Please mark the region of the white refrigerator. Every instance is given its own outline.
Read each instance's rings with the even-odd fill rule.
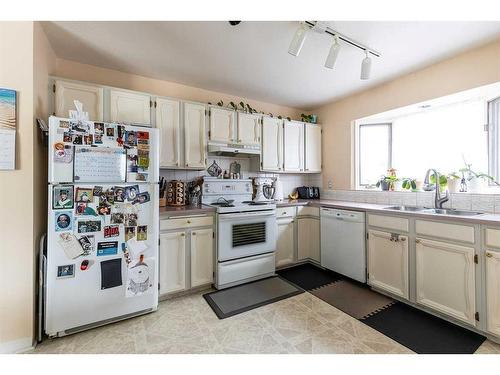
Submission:
[[[51,117],[49,121],[48,205],[47,254],[45,277],[45,333],[50,337],[62,336],[100,325],[156,310],[158,303],[158,181],[159,177],[158,152],[158,129]]]

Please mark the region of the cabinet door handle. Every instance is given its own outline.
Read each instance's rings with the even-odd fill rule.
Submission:
[[[414,241],[418,244],[422,243],[421,242],[421,240],[417,239]]]
[[[187,220],[187,224],[191,224],[191,221],[189,220]]]
[[[490,257],[489,258],[493,257],[493,254],[492,254],[488,252],[486,253],[486,257]]]
[[[196,232],[192,232],[192,235],[196,235]]]
[[[404,242],[405,240],[406,242],[406,238],[400,238],[400,240]]]
[[[185,235],[185,233],[181,233],[181,236],[184,237]]]

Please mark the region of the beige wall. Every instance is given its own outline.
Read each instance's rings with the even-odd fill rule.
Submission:
[[[12,347],[16,348],[31,344],[33,329],[33,261],[34,257],[33,248],[34,238],[33,197],[33,144],[34,140],[33,121],[33,22],[0,22],[0,86],[17,90],[17,118],[16,171],[0,171],[0,286],[0,351],[9,351]]]
[[[35,277],[36,255],[40,235],[46,230],[47,198],[46,148],[42,144],[40,133],[33,123],[36,117],[46,118],[48,98],[48,76],[55,67],[55,57],[38,23],[30,22],[0,22],[0,86],[17,90],[17,122],[16,171],[0,171],[0,286],[0,353],[17,351],[31,346],[35,328]]]
[[[376,87],[323,106],[312,111],[318,114],[319,122],[323,124],[323,188],[328,187],[328,181],[332,181],[335,189],[349,189],[354,187],[353,154],[354,156],[352,121],[370,115],[480,86],[500,81],[500,40],[487,45],[467,52]]]
[[[299,119],[302,112],[300,109],[277,105],[231,95],[176,83],[122,72],[62,59],[58,58],[55,76],[64,78],[95,83],[105,85],[150,93],[155,95],[179,98],[181,99],[215,104],[222,99],[226,105],[231,101],[238,103],[241,101],[247,102],[256,110],[283,116],[295,119]]]

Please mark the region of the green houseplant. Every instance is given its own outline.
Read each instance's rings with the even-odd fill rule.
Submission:
[[[376,186],[381,188],[382,191],[389,191],[389,190],[393,191],[395,188],[395,183],[400,180],[395,176],[384,176],[383,174],[376,184]]]
[[[412,178],[403,178],[402,181],[402,188],[405,190],[409,190],[416,191],[417,189],[417,184],[416,179]]]

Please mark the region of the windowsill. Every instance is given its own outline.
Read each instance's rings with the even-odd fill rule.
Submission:
[[[372,189],[370,188],[359,187],[351,190],[346,190],[344,191],[363,192],[369,192],[380,193],[384,192],[391,193],[432,193],[435,191],[430,191],[418,190],[414,191],[406,190],[384,191],[377,188]],[[496,195],[500,194],[500,187],[489,187],[479,192],[469,192],[471,191],[463,192],[450,192],[450,194],[459,194],[468,195],[466,194],[475,195]]]

